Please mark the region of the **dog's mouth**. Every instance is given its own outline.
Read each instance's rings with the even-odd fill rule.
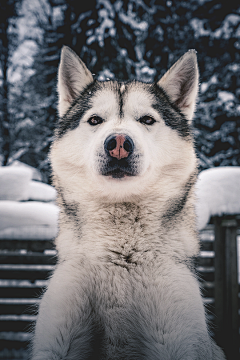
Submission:
[[[109,160],[111,161],[107,161],[101,170],[101,174],[104,176],[113,177],[111,178],[119,179],[123,178],[130,177],[137,175],[136,170],[136,166],[134,166],[134,164],[129,163],[129,161],[125,159],[119,159],[121,160],[113,159]]]
[[[118,179],[123,178],[129,176],[134,176],[134,174],[132,172],[124,170],[120,168],[115,168],[117,169],[107,171],[102,174],[102,175],[107,176],[111,176],[112,178],[116,178]]]

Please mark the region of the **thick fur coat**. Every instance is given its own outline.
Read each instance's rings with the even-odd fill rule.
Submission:
[[[90,72],[74,52],[64,46],[62,53],[58,81],[60,118],[50,156],[53,170],[54,183],[58,193],[58,202],[60,207],[59,232],[56,242],[59,260],[40,305],[33,343],[32,360],[41,360],[218,360],[225,359],[224,355],[209,336],[203,303],[192,260],[198,255],[199,246],[195,223],[194,202],[194,187],[197,171],[191,128],[191,120],[193,116],[198,88],[198,71],[195,51],[188,51],[156,84],[147,84],[135,81],[124,83],[113,81],[99,82],[94,80]]]

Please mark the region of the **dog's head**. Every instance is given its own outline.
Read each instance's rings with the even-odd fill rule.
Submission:
[[[56,139],[52,147],[51,158],[53,169],[56,175],[64,184],[75,192],[125,201],[131,196],[140,196],[154,188],[162,186],[162,191],[168,191],[164,188],[177,177],[176,181],[185,181],[195,168],[195,157],[192,144],[191,121],[194,111],[198,87],[198,71],[195,51],[189,51],[156,83],[150,84],[134,81],[123,83],[115,81],[100,82],[93,79],[92,75],[81,60],[71,49],[64,47],[62,51],[58,80],[59,104],[59,112],[60,118],[56,132]]]

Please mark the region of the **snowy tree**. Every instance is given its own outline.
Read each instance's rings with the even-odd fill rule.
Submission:
[[[204,2],[193,14],[190,23],[194,30],[194,35],[197,46],[201,77],[200,96],[195,124],[196,128],[196,141],[201,167],[204,168],[216,166],[235,165],[240,165],[240,107],[239,102],[240,96],[239,87],[240,89],[239,70],[239,64],[240,56],[239,52],[240,44],[240,5],[236,2],[220,3],[216,0],[209,2]]]
[[[32,73],[25,82],[19,84],[21,91],[13,96],[13,100],[12,104],[14,109],[15,115],[18,119],[14,131],[14,137],[11,160],[19,160],[36,167],[43,173],[46,182],[49,180],[50,169],[47,155],[49,150],[57,117],[57,95],[56,91],[57,71],[60,55],[60,51],[63,45],[67,44],[77,51],[76,46],[81,46],[81,37],[78,32],[84,22],[88,21],[89,11],[85,4],[83,7],[87,12],[81,14],[81,7],[74,1],[70,0],[66,1],[62,0],[40,0],[36,2],[41,6],[31,8],[30,5],[28,10],[36,20],[36,25],[41,31],[35,38],[32,34],[31,39],[35,41],[37,46],[37,50],[33,57]],[[82,31],[82,36],[85,37],[85,32]],[[87,7],[91,7],[90,2]]]
[[[10,63],[10,59],[14,44],[14,39],[16,34],[14,31],[14,23],[13,19],[17,16],[17,9],[21,2],[14,0],[1,0],[0,7],[0,54],[1,85],[1,98],[0,119],[1,117],[0,126],[0,136],[1,146],[0,144],[2,158],[1,161],[5,166],[10,155],[11,139],[11,133],[10,129],[11,125],[11,117],[9,109],[9,87],[8,72]]]

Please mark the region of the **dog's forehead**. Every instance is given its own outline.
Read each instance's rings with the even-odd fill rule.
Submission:
[[[118,94],[115,89],[106,87],[96,92],[92,100],[92,104],[93,108],[96,108],[100,113],[101,111],[108,112],[112,112],[116,111],[118,103]]]
[[[117,110],[121,112],[123,116],[125,112],[135,112],[141,108],[145,109],[150,107],[152,105],[154,97],[149,89],[147,84],[138,83],[137,81],[127,83],[113,82],[109,82],[102,83],[99,90],[94,95],[92,102],[93,107],[98,109],[98,111],[102,111],[106,112],[111,113]]]
[[[151,93],[146,87],[137,85],[136,86],[132,85],[128,89],[127,88],[125,93],[123,93],[123,110],[127,109],[135,111],[136,109],[143,108],[147,109],[147,108],[151,107],[152,104],[154,100],[154,96]]]

